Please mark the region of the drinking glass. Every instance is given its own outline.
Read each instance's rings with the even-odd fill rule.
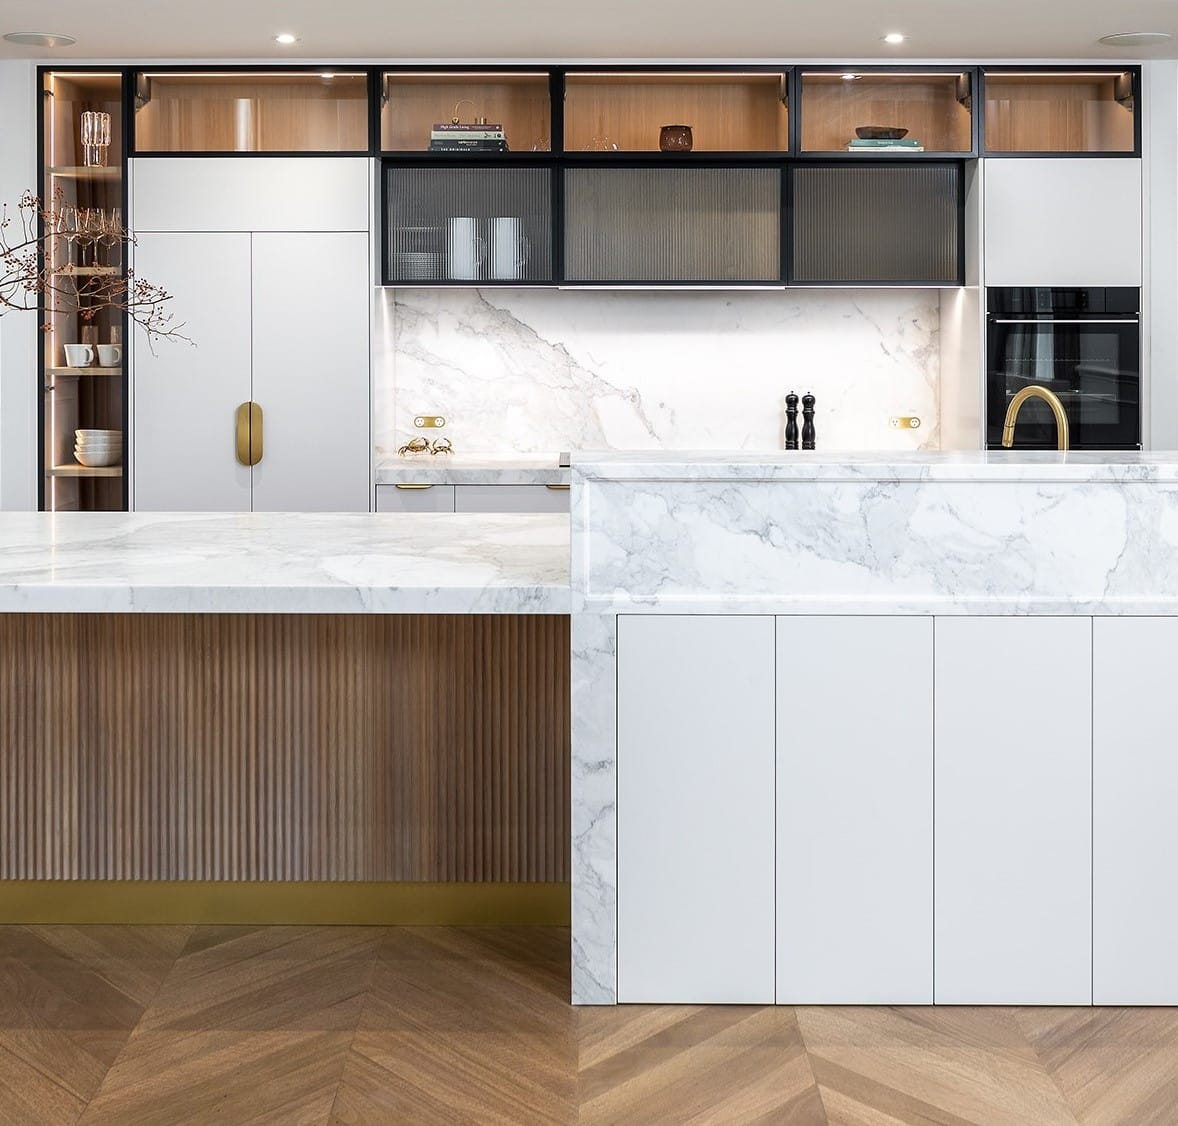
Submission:
[[[111,113],[96,111],[84,111],[81,115],[81,139],[84,157],[83,164],[88,167],[105,166],[107,161],[107,149],[111,142]]]

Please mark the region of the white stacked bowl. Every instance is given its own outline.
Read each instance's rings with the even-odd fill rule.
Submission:
[[[121,464],[123,449],[123,437],[121,431],[113,430],[75,430],[75,458],[81,464],[88,467],[105,467]]]

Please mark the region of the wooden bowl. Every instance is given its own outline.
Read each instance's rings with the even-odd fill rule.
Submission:
[[[856,135],[861,139],[884,140],[896,140],[904,138],[910,130],[905,128],[876,126],[862,126],[855,129]]]

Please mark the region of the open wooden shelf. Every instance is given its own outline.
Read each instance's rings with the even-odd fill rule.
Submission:
[[[57,377],[74,377],[107,376],[122,377],[123,371],[121,367],[105,367],[98,364],[83,368],[63,366],[46,368],[46,375]]]
[[[565,152],[600,152],[612,144],[620,152],[658,152],[662,125],[689,125],[693,132],[693,152],[784,153],[788,148],[787,76],[785,72],[632,72],[580,72],[567,74],[564,121]]]
[[[1135,111],[1131,73],[1116,69],[1098,72],[1075,71],[1059,72],[1012,71],[985,72],[984,149],[990,153],[1070,152],[1074,153],[1131,152],[1135,150]]]
[[[69,264],[61,267],[53,271],[55,276],[76,276],[80,277],[91,276],[100,276],[105,277],[121,275],[122,268],[118,266],[82,266]]]
[[[386,72],[382,77],[382,91],[386,97],[381,110],[381,149],[390,152],[428,152],[432,126],[451,123],[455,116],[465,123],[482,117],[489,123],[503,125],[510,152],[548,152],[551,148],[551,109],[549,72]],[[443,156],[486,156],[479,154],[435,154]]]
[[[102,467],[88,467],[77,464],[64,464],[51,466],[47,472],[47,476],[62,478],[114,478],[123,476],[123,469],[122,465]]]
[[[122,176],[121,167],[105,166],[69,166],[51,167],[46,170],[48,175],[56,178],[69,179],[120,180]]]
[[[905,140],[920,140],[925,152],[970,154],[973,147],[972,116],[965,101],[970,98],[970,72],[950,73],[913,70],[905,73],[846,70],[841,72],[803,72],[800,79],[801,149],[808,153],[847,153],[858,126],[892,126],[907,129]],[[903,152],[855,150],[854,155],[868,158],[904,156]]]
[[[368,75],[361,71],[327,70],[232,72],[139,72],[135,86],[147,100],[138,103],[135,115],[135,145],[138,152],[368,152]]]

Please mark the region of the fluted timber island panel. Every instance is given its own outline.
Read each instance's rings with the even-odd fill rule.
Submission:
[[[100,615],[0,614],[0,878],[11,880],[560,881],[568,880],[569,618],[556,615]]]

